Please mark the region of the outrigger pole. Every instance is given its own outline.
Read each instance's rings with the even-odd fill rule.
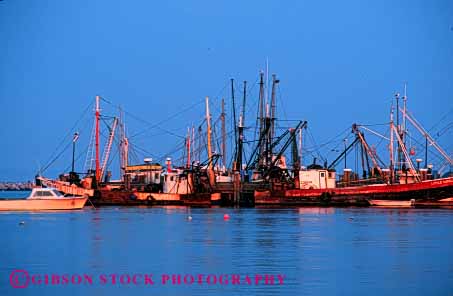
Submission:
[[[406,118],[410,121],[423,136],[428,140],[431,145],[435,147],[438,151],[450,164],[451,165],[453,164],[453,160],[436,142],[422,126],[413,118],[407,113],[409,112],[405,112],[404,114]]]
[[[95,162],[96,168],[96,183],[99,184],[101,177],[100,161],[99,140],[99,135],[100,131],[99,129],[100,109],[99,104],[100,96],[96,96],[96,100],[95,119],[95,140],[96,158]]]

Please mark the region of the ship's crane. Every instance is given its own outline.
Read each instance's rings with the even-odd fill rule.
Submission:
[[[361,143],[361,144],[365,151],[368,155],[372,162],[375,170],[377,170],[382,177],[382,169],[379,164],[378,161],[379,161],[376,154],[374,153],[373,152],[366,141],[364,136],[362,132],[360,132],[360,131],[357,124],[353,124],[352,129],[352,130],[356,135],[358,140],[359,139]]]
[[[305,128],[307,124],[307,121],[300,121],[295,128],[293,128],[289,129],[289,133],[290,135],[283,145],[279,152],[272,161],[271,163],[265,172],[264,171],[263,177],[265,177],[269,176],[270,172],[274,169],[277,163],[288,148],[295,139],[296,135],[296,131],[302,128]]]
[[[250,157],[250,159],[248,163],[247,162],[246,170],[249,170],[255,168],[256,166],[260,161],[260,158],[263,156],[259,153],[260,147],[261,147],[270,128],[270,125],[267,125],[263,131],[262,129],[262,131],[259,138],[258,143],[255,148]],[[282,139],[278,139],[279,142]]]
[[[328,167],[328,169],[334,169],[337,164],[344,158],[342,157],[346,157],[347,154],[352,147],[360,141],[359,137],[356,136],[355,140],[347,147],[343,151]]]

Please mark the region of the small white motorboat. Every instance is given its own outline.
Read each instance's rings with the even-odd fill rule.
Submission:
[[[53,188],[34,188],[28,197],[20,199],[12,198],[0,199],[0,211],[28,211],[51,210],[70,210],[83,208],[89,196],[65,196],[57,190]]]
[[[372,206],[391,207],[410,207],[414,206],[415,202],[415,199],[407,200],[381,200],[371,199],[373,200],[369,200],[370,205]]]

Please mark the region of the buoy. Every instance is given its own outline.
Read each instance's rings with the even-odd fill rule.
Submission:
[[[231,217],[227,214],[224,214],[223,218],[225,219],[223,220],[229,220],[230,218]]]
[[[188,216],[187,218],[190,222],[192,220],[192,216]]]
[[[19,222],[19,225],[25,225],[25,223],[26,222],[23,221]]]

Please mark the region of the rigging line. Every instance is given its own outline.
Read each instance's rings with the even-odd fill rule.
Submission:
[[[277,84],[278,101],[280,103],[284,118],[288,118],[285,106],[283,102],[285,100],[281,99],[283,98],[283,95],[280,87],[280,83]]]
[[[295,122],[304,121],[300,119],[295,120],[297,119],[275,119],[276,122]]]
[[[78,160],[87,152],[88,148],[88,146],[86,146],[84,150],[78,154],[79,155],[75,158],[75,162],[76,164]],[[72,164],[69,165],[63,170],[64,172],[69,171],[70,167],[71,169]]]
[[[230,81],[228,78],[227,80],[224,84],[220,91],[218,92],[216,96],[212,97],[211,100],[212,101],[212,99],[217,100],[219,100],[219,98],[222,98],[222,94],[229,85]],[[210,102],[210,104],[213,103],[213,102]],[[217,105],[216,103],[215,105]]]
[[[337,141],[338,138],[341,138],[341,142],[345,137],[344,135],[349,129],[350,131],[350,127],[348,127],[341,132],[332,138],[327,141],[323,143],[318,146],[308,147],[311,148],[315,148],[313,149],[320,148],[321,148],[336,141]],[[346,134],[346,137],[349,137],[349,132],[347,136]]]
[[[315,143],[314,142],[312,146],[308,146],[307,149],[314,149],[314,150],[323,148],[330,144],[334,143],[338,143],[337,146],[338,146],[343,142],[344,138],[348,138],[351,136],[349,135],[344,136],[346,137],[342,137],[342,139],[333,139],[327,142],[325,142],[319,145],[315,145],[317,144]]]
[[[381,123],[373,124],[357,124],[357,126],[362,127],[366,127],[381,126],[388,126],[389,124],[389,122],[385,123]]]
[[[47,163],[54,157],[58,150],[59,149],[60,149],[64,142],[70,137],[74,130],[82,119],[86,116],[87,112],[89,109],[93,104],[93,102],[90,102],[86,108],[84,110],[79,118],[69,131],[61,140],[54,151],[52,153],[49,158],[46,162]]]
[[[255,85],[259,85],[258,81],[260,76],[258,75],[256,79],[253,83],[249,84],[248,83],[248,88],[247,92],[248,96],[248,100],[246,102],[246,110],[245,109],[244,112],[247,116],[248,117],[249,115],[252,119],[253,117],[253,111],[246,112],[247,109],[248,110],[254,110],[257,105],[257,101],[253,99],[256,97],[253,95],[251,95],[252,90],[257,86]]]
[[[46,170],[67,150],[69,146],[71,146],[73,142],[72,141],[68,141],[67,147],[66,145],[65,147],[51,162],[47,164],[43,170],[41,171],[42,173]],[[84,128],[85,128],[87,124],[85,124]]]
[[[317,147],[316,142],[311,132],[311,129],[307,128],[307,132],[309,135],[312,141],[315,145],[315,147]],[[319,158],[323,161],[327,161],[326,160],[319,152],[319,149],[316,149],[316,153],[317,153]]]
[[[424,148],[425,147],[425,143],[423,143],[419,142],[416,138],[413,137],[409,134],[407,134],[408,138],[409,138],[415,142],[418,145]],[[433,156],[439,160],[443,160],[443,157],[432,151],[432,150],[433,149],[429,150],[429,155],[432,156]],[[433,146],[431,145],[429,144],[429,146]],[[423,152],[424,154],[424,149]]]
[[[137,120],[150,125],[149,127],[144,130],[141,131],[134,134],[129,137],[131,139],[137,136],[147,132],[149,130],[154,128],[158,128],[164,131],[165,131],[171,135],[181,138],[184,138],[184,136],[178,135],[170,131],[168,131],[158,125],[170,120],[202,103],[204,103],[205,99],[201,100],[197,101],[191,105],[172,115],[156,123],[152,123],[137,116],[124,109],[123,110],[124,113],[127,114],[133,118]],[[104,100],[104,101],[116,107],[119,107],[119,105],[116,105],[106,99],[102,97],[100,98]],[[219,95],[218,96],[224,91],[228,84],[228,82],[226,82],[222,89],[219,91]]]
[[[72,144],[72,142],[69,142],[59,154],[46,166],[45,167],[45,168],[41,170],[42,173],[46,171],[47,169],[48,168],[68,149]]]
[[[450,130],[453,126],[453,122],[448,123],[446,126],[445,126],[440,129],[436,134],[435,132],[435,137],[436,141],[438,139]]]
[[[180,138],[184,138],[185,137],[176,134],[161,127],[160,128],[160,124],[164,123],[191,109],[196,106],[201,104],[204,100],[201,100],[197,102],[166,118],[156,123],[152,123],[148,121],[138,117],[127,111],[123,110],[123,112],[127,114],[133,118],[137,120],[147,124],[150,125],[150,126],[140,132],[138,132],[133,135],[129,137],[131,139],[145,133],[151,129],[156,128],[163,130],[170,134]]]
[[[437,123],[428,130],[425,131],[430,135],[431,135],[432,131],[433,133],[435,127],[437,127],[452,111],[453,113],[453,108],[451,108]],[[420,134],[418,138],[420,140],[425,138],[425,135],[421,134]],[[425,129],[419,122],[418,124],[424,129]],[[435,140],[438,140],[433,136],[431,137]],[[409,111],[405,113],[407,113],[407,114],[411,114],[410,113]],[[412,119],[415,119],[417,123],[418,121],[414,118]]]
[[[451,108],[447,113],[443,115],[441,119],[431,127],[428,131],[429,133],[432,132],[435,127],[446,118],[449,114],[453,112],[453,108]]]
[[[381,145],[384,140],[384,138],[380,138],[379,142],[375,145],[376,150],[380,145]],[[384,135],[386,137],[388,137],[389,132],[388,129]]]
[[[152,153],[138,145],[134,143],[129,143],[130,146],[134,146],[134,148],[142,152],[144,156],[145,155],[148,155],[154,158],[158,158],[159,156],[155,155],[157,154]]]
[[[184,144],[185,139],[182,140],[184,141],[180,141],[182,142],[177,143],[175,148],[169,152],[164,153],[162,156],[157,159],[161,160],[165,160],[166,157],[170,156],[179,151],[180,151],[182,144],[183,142]]]
[[[135,160],[135,163],[139,163],[139,159],[137,154],[136,149],[135,150],[132,146],[131,149],[128,151],[130,151],[130,155],[133,160]]]
[[[164,123],[165,121],[170,120],[184,112],[190,108],[185,108],[187,109],[182,110],[174,115],[162,120],[155,124],[152,123],[148,121],[138,117],[127,111],[123,110],[124,113],[128,115],[132,118],[143,123],[150,125],[149,127],[144,130],[140,132],[138,132],[133,135],[128,138],[131,139],[143,134],[152,129],[155,128],[159,129],[169,134],[179,138],[185,138],[173,132],[161,127],[160,124]],[[194,106],[201,103],[196,103],[190,107]]]
[[[386,140],[390,141],[390,139],[375,131],[364,126],[359,126],[361,127],[372,134],[374,134],[374,135]]]

